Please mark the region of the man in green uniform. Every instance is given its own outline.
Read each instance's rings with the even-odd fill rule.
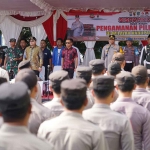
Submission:
[[[22,53],[16,46],[16,39],[12,38],[11,40],[10,38],[10,48],[7,49],[5,55],[5,57],[4,66],[9,73],[10,79],[15,78],[13,77],[17,74],[18,68],[18,64],[22,59],[23,54]]]

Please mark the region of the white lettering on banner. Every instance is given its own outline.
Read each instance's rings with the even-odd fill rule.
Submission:
[[[68,37],[72,37],[75,40],[81,41],[90,40],[99,40],[103,37],[105,37],[111,34],[113,34],[122,38],[131,36],[132,37],[138,39],[144,40],[150,32],[150,11],[142,12],[139,11],[135,12],[128,12],[118,13],[113,15],[107,16],[97,15],[97,14],[90,16],[92,15],[79,15],[79,18],[75,19],[75,15],[73,16],[72,14],[68,15]]]

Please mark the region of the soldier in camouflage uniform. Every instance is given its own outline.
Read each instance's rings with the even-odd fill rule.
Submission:
[[[5,57],[4,68],[5,66],[7,71],[8,71],[10,78],[11,79],[17,74],[18,70],[18,64],[22,59],[23,55],[20,50],[20,48],[19,50],[16,46],[16,39],[12,38],[11,40],[10,38],[10,45],[11,47],[6,50]]]

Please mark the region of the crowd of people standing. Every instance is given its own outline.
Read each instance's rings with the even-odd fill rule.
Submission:
[[[36,37],[30,38],[30,46],[20,50],[15,47],[15,39],[10,39],[11,48],[7,49],[5,63],[7,71],[13,70],[15,74],[15,81],[12,85],[8,82],[8,78],[0,74],[0,148],[8,150],[14,150],[18,149],[25,150],[97,150],[150,150],[150,90],[150,85],[149,56],[150,34],[148,37],[148,45],[142,48],[141,55],[137,51],[136,47],[132,46],[133,39],[129,38],[126,40],[127,46],[120,51],[119,46],[115,44],[115,35],[109,35],[109,44],[103,47],[101,59],[97,59],[89,61],[89,66],[78,66],[78,50],[73,45],[73,39],[66,39],[66,47],[63,47],[63,41],[60,39],[57,40],[57,46],[53,51],[53,57],[47,48],[45,40],[41,40],[41,48],[36,45]],[[48,77],[50,81],[50,89],[53,94],[53,99],[45,103],[39,102],[37,96],[39,90],[38,85],[38,77],[43,65],[49,66],[53,69],[57,65],[61,66],[61,70],[52,72]],[[135,65],[135,61],[140,58],[141,65]],[[26,45],[23,40],[21,45]],[[76,72],[75,78],[73,79],[74,72]]]

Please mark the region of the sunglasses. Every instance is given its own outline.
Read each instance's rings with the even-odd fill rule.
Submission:
[[[72,44],[70,42],[66,42],[66,44]]]

